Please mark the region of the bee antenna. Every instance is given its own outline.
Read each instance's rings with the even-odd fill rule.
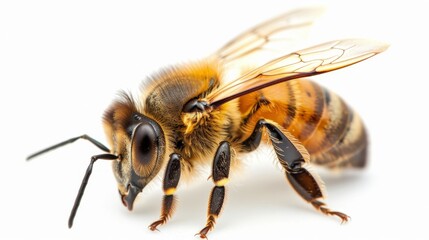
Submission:
[[[119,158],[120,157],[112,154],[99,154],[101,155],[96,155],[91,157],[91,160],[83,179],[77,195],[72,209],[70,215],[68,222],[68,226],[70,229],[73,225],[73,221],[75,217],[77,210],[79,206],[86,187],[90,176],[92,172],[92,169],[94,164],[98,159],[107,160],[115,160]],[[62,145],[67,144],[66,142]]]
[[[31,155],[26,158],[27,161],[42,154],[55,149],[74,142],[79,139],[83,139],[87,140],[103,151],[106,152],[110,152],[110,150],[105,146],[101,143],[96,140],[85,134],[80,136],[72,138],[42,150]]]

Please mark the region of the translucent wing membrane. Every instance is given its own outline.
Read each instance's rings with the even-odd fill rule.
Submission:
[[[226,83],[210,94],[207,98],[212,106],[216,107],[226,102],[243,95],[275,84],[293,79],[315,75],[335,70],[364,60],[384,51],[389,46],[383,43],[360,39],[346,39],[344,40],[332,41],[288,54],[271,61],[263,65],[232,81]]]
[[[228,43],[217,52],[216,52],[214,57],[218,58],[224,66],[238,59],[242,61],[260,60],[262,55],[266,54],[267,52],[284,54],[291,51],[294,46],[294,43],[300,42],[308,32],[314,21],[316,19],[323,13],[323,8],[303,8],[278,16],[278,17],[263,23],[243,33]]]

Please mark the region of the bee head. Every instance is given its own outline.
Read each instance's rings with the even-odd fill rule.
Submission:
[[[163,131],[160,125],[154,120],[149,117],[142,114],[138,111],[135,103],[129,95],[123,94],[122,98],[114,102],[110,108],[106,111],[104,118],[104,127],[110,144],[115,155],[119,156],[118,160],[113,162],[113,171],[118,184],[119,193],[123,204],[130,210],[132,210],[134,201],[136,197],[144,188],[159,172],[163,163],[165,155],[165,139]]]

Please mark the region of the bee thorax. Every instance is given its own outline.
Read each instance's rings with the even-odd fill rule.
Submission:
[[[196,128],[203,127],[207,124],[210,117],[209,113],[205,112],[193,112],[189,113],[183,113],[182,116],[182,120],[185,126],[186,126],[185,135],[191,134]]]

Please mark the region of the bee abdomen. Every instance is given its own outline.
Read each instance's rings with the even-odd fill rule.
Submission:
[[[312,97],[301,95],[307,99],[307,106],[312,110],[309,117],[300,119],[296,119],[295,124],[290,125],[289,128],[302,126],[296,135],[308,150],[311,155],[312,162],[332,168],[349,166],[356,167],[364,167],[366,162],[367,138],[365,128],[358,114],[352,109],[337,95],[325,89],[313,82],[304,81],[300,84],[306,85],[307,92],[311,89],[316,94]],[[298,122],[306,120],[305,124]]]
[[[368,143],[366,131],[360,118],[356,113],[352,112],[348,121],[347,126],[343,133],[334,144],[330,148],[324,149],[312,155],[312,160],[314,163],[324,165],[330,168],[349,167],[363,167],[366,165],[367,157],[367,153]]]
[[[292,121],[290,120],[290,116],[285,118],[289,121],[283,122],[283,126],[300,140],[307,149],[311,155],[312,162],[332,168],[349,166],[358,167],[363,167],[366,161],[367,143],[367,138],[364,126],[360,118],[340,97],[317,84],[313,82],[305,80],[301,80],[293,84],[291,93],[293,94],[296,112]]]
[[[299,140],[311,155],[311,161],[317,164],[329,167],[343,167],[348,166],[361,167],[365,165],[366,159],[367,139],[365,129],[361,120],[357,114],[337,95],[315,83],[308,80],[300,79],[286,82],[245,95],[240,98],[240,110],[242,114],[241,128],[244,132],[244,138],[250,134],[258,120],[263,119],[267,119],[275,122],[280,125]]]

